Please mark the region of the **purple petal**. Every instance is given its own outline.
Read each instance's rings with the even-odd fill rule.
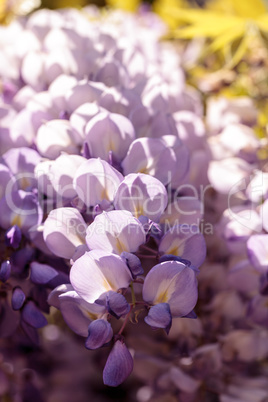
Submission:
[[[130,310],[130,306],[123,295],[113,291],[109,291],[104,294],[101,298],[95,301],[95,303],[106,306],[108,312],[116,318],[118,319],[122,316],[126,315],[129,311]]]
[[[14,310],[18,310],[23,306],[25,299],[26,298],[24,293],[20,287],[17,287],[13,289],[12,297],[11,304],[12,302],[12,307]]]
[[[90,324],[88,328],[88,336],[85,343],[85,347],[88,349],[96,349],[101,347],[112,339],[113,335],[113,331],[110,323],[107,321],[103,319],[97,319]]]
[[[11,265],[10,261],[7,260],[2,263],[0,269],[0,281],[5,282],[9,279],[11,272]]]
[[[33,301],[28,301],[25,305],[22,311],[22,318],[26,323],[35,328],[40,328],[46,325],[47,325],[47,321],[43,314],[40,311]]]
[[[165,329],[166,333],[168,334],[170,330],[172,322],[172,318],[170,310],[169,304],[165,303],[161,303],[151,307],[148,314],[144,319],[146,323],[152,327],[152,329],[162,328]]]
[[[52,287],[55,287],[60,285],[64,283],[68,283],[69,279],[67,275],[61,272],[58,272],[57,270],[50,266],[45,264],[41,264],[37,262],[32,262],[30,266],[31,267],[31,271],[30,278],[33,283],[43,285],[48,284]]]
[[[117,340],[114,345],[108,357],[103,373],[103,378],[104,384],[109,386],[116,387],[122,383],[131,373],[133,369],[133,359],[130,353],[125,344],[122,340]]]
[[[121,257],[128,267],[132,275],[133,279],[140,275],[143,275],[144,271],[141,265],[141,262],[139,258],[134,254],[126,252],[122,252],[120,256]]]

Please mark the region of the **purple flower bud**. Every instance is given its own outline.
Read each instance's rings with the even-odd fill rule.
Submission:
[[[50,266],[45,264],[41,264],[37,262],[32,262],[31,265],[31,271],[30,278],[33,283],[40,285],[48,285],[53,288],[62,284],[70,282],[69,281],[69,279],[67,275],[62,272],[58,272],[57,270]]]
[[[133,279],[134,279],[138,276],[143,274],[144,272],[143,268],[142,268],[140,259],[134,254],[126,252],[122,252],[120,256],[122,256],[121,257],[128,267],[132,275]]]
[[[45,317],[40,311],[33,301],[28,301],[23,308],[22,313],[22,318],[25,322],[26,323],[35,328],[40,328],[46,325],[47,325],[47,321]]]
[[[2,263],[0,269],[0,281],[5,282],[9,279],[11,272],[11,265],[10,261],[7,260]]]
[[[22,235],[21,232],[20,228],[16,225],[15,225],[8,229],[5,235],[5,241],[7,246],[16,249],[19,247]]]
[[[85,342],[85,347],[88,349],[97,349],[101,347],[107,343],[112,339],[113,335],[113,331],[110,323],[107,321],[103,319],[97,319],[90,323],[89,327],[88,328],[88,336]]]
[[[113,315],[114,317],[118,319],[122,316],[126,315],[129,311],[130,307],[125,298],[123,295],[118,293],[114,291],[110,291],[105,293],[97,300],[94,302],[97,304],[105,306],[109,314]]]
[[[18,310],[23,306],[25,299],[26,298],[24,293],[20,287],[17,287],[13,289],[12,297],[11,304],[12,302],[12,307],[14,310]]]
[[[116,387],[122,383],[131,373],[133,369],[133,359],[130,353],[125,344],[122,340],[117,340],[114,345],[110,353],[106,362],[103,373],[103,378],[104,384],[109,386]]]
[[[152,329],[162,328],[165,329],[166,333],[168,334],[170,330],[172,323],[172,318],[170,310],[170,307],[168,303],[160,303],[156,305],[151,307],[148,314],[144,319],[146,323],[152,327]]]

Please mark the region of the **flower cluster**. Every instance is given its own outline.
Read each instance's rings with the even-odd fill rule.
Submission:
[[[84,337],[86,349],[97,349],[107,345],[112,347],[103,371],[104,383],[113,387],[121,384],[133,370],[133,359],[125,341],[124,330],[129,322],[169,332],[174,318],[183,317],[195,318],[194,308],[197,301],[197,273],[206,256],[205,240],[199,225],[203,215],[202,194],[196,189],[199,179],[196,174],[200,157],[204,159],[204,126],[202,122],[202,106],[197,91],[186,86],[178,55],[171,46],[157,42],[165,27],[152,13],[141,13],[138,19],[118,12],[102,18],[90,7],[83,14],[73,10],[57,11],[40,10],[1,29],[1,58],[5,61],[0,68],[2,91],[1,101],[0,222],[5,242],[0,271],[2,296],[1,335],[8,336],[18,329],[34,342],[38,342],[38,329],[46,325],[50,305],[59,309],[66,324],[77,334]],[[138,34],[133,37],[133,28]]]
[[[105,14],[89,6],[81,11],[70,9],[56,11],[40,10],[0,28],[0,84],[0,337],[9,339],[15,351],[35,350],[29,359],[25,352],[22,357],[35,373],[43,355],[45,365],[55,364],[49,382],[60,383],[64,376],[70,381],[53,400],[66,401],[95,399],[100,383],[99,372],[103,369],[103,383],[111,387],[108,393],[123,391],[136,396],[136,402],[178,400],[182,401],[263,402],[267,397],[268,315],[268,173],[267,162],[262,156],[268,140],[256,137],[254,129],[259,113],[250,97],[230,98],[211,96],[210,81],[201,83],[207,98],[205,109],[198,91],[186,84],[183,66],[190,59],[195,61],[200,49],[191,44],[183,50],[159,39],[166,32],[163,23],[153,14],[143,8],[134,16],[116,10]],[[14,351],[12,371],[6,349],[0,362],[0,394],[10,399],[17,394],[6,384],[20,383],[22,397],[17,400],[40,400],[38,378],[29,372],[19,375],[20,360]],[[91,384],[84,391],[83,383]]]

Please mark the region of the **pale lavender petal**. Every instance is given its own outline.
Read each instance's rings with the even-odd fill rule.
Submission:
[[[171,176],[175,173],[176,165],[176,156],[174,150],[168,147],[162,139],[158,138],[141,138],[132,142],[125,158],[122,162],[123,171],[125,175],[132,173],[139,173],[137,172],[148,174],[156,178],[166,185],[171,181]],[[164,165],[166,169],[162,169]]]
[[[117,211],[104,212],[96,217],[93,223],[88,226],[87,231],[86,240],[87,244],[90,249],[100,249],[119,254],[120,255],[123,251],[130,252],[135,252],[141,244],[145,244],[146,236],[142,224],[128,211],[123,211],[115,210]]]
[[[47,122],[40,126],[38,130],[36,138],[36,142],[37,148],[41,155],[50,159],[54,159],[60,156],[61,152],[65,152],[71,154],[78,154],[78,148],[74,140],[74,133],[69,121],[59,119],[55,119]]]
[[[1,211],[0,218],[0,224],[3,228],[7,229],[16,224],[26,236],[30,228],[41,223],[43,215],[43,212],[38,202],[36,193],[26,192],[20,189],[19,191],[8,194],[0,202]]]
[[[101,112],[90,120],[85,129],[86,136],[85,140],[88,144],[91,156],[94,157],[99,157],[104,160],[109,161],[109,152],[112,151],[116,159],[120,161],[124,158],[130,145],[135,138],[135,132],[131,122],[125,117],[119,114]]]
[[[50,165],[49,173],[52,186],[58,196],[59,197],[63,197],[71,199],[75,197],[77,194],[73,186],[73,179],[78,169],[83,163],[86,159],[79,155],[74,155],[62,154],[53,161]]]
[[[92,303],[100,297],[104,293],[111,290],[117,291],[119,289],[128,287],[132,279],[131,275],[127,266],[119,256],[111,253],[100,250],[92,250],[94,251],[87,252],[81,257],[74,262],[70,272],[70,280],[73,287],[80,296],[89,303]]]
[[[252,235],[247,242],[247,249],[249,258],[254,267],[260,272],[266,272],[268,269],[268,234],[255,234],[257,235]]]
[[[168,202],[166,189],[160,181],[149,175],[140,173],[136,174],[130,174],[126,176],[119,186],[115,195],[114,205],[116,209],[132,211],[132,214],[138,218],[139,216],[143,215],[154,221],[158,221],[166,207]]]
[[[167,261],[156,265],[150,270],[145,279],[143,287],[143,298],[147,303],[154,304],[154,302],[160,293],[160,299],[165,299],[157,302],[167,302],[168,294],[165,294],[167,289],[170,285],[174,278],[185,269],[185,265],[183,263],[175,261]]]
[[[107,162],[100,159],[91,158],[83,163],[77,170],[74,177],[74,187],[80,199],[89,207],[98,204],[102,204],[104,200],[110,203],[114,200],[115,192],[123,178],[123,176]]]
[[[192,269],[177,261],[168,261],[159,264],[153,267],[146,276],[143,287],[143,299],[147,302],[151,304],[168,303],[170,306],[171,314],[175,317],[184,316],[191,312],[195,305],[197,300],[197,283],[194,271]]]
[[[43,233],[45,242],[49,249],[57,256],[70,259],[74,254],[77,247],[85,243],[85,238],[86,224],[82,216],[76,208],[58,208],[50,212],[44,224],[44,229]]]
[[[172,254],[174,255],[190,261],[193,267],[197,268],[204,262],[206,255],[206,245],[204,237],[199,231],[198,226],[190,225],[176,225],[169,230],[163,237],[159,245],[159,252],[163,254]]]

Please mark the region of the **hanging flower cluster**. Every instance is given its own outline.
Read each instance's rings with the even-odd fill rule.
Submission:
[[[102,14],[95,8],[85,8],[80,12],[70,9],[55,11],[41,10],[0,29],[0,155],[0,337],[7,337],[14,348],[14,370],[5,362],[7,351],[3,351],[4,360],[0,362],[0,395],[11,398],[16,394],[9,384],[21,384],[19,400],[42,401],[35,378],[26,373],[23,379],[16,375],[20,362],[19,350],[34,350],[38,359],[31,356],[31,367],[40,366],[41,345],[45,345],[48,358],[53,360],[54,387],[65,376],[71,384],[52,400],[95,400],[99,384],[102,369],[104,384],[125,391],[139,402],[174,401],[263,402],[267,397],[268,317],[268,239],[268,167],[263,155],[267,149],[267,138],[258,138],[254,133],[259,111],[249,97],[230,98],[212,95],[211,82],[202,82],[206,95],[205,116],[200,94],[186,84],[182,64],[197,57],[193,42],[181,52],[171,44],[159,40],[166,28],[156,16],[143,8],[135,16],[118,11]],[[83,381],[90,385],[83,394]]]
[[[206,166],[201,102],[196,91],[186,86],[178,55],[171,46],[157,42],[165,28],[153,14],[143,13],[137,18],[115,12],[101,20],[95,9],[87,9],[83,14],[73,10],[57,11],[39,10],[27,18],[15,21],[0,30],[2,62],[0,68],[2,91],[0,110],[1,115],[0,132],[1,155],[0,166],[0,223],[6,246],[1,257],[1,312],[0,334],[7,337],[19,328],[33,342],[39,342],[37,329],[46,325],[50,305],[60,310],[67,325],[77,334],[85,338],[85,348],[94,350],[106,345],[111,348],[103,373],[104,383],[113,387],[121,384],[133,370],[133,359],[124,336],[124,329],[135,320],[154,329],[162,328],[169,334],[173,318],[182,317],[196,318],[194,310],[197,300],[197,273],[206,256],[205,239],[199,228],[203,213],[200,190],[192,192],[200,182],[200,160]]]

